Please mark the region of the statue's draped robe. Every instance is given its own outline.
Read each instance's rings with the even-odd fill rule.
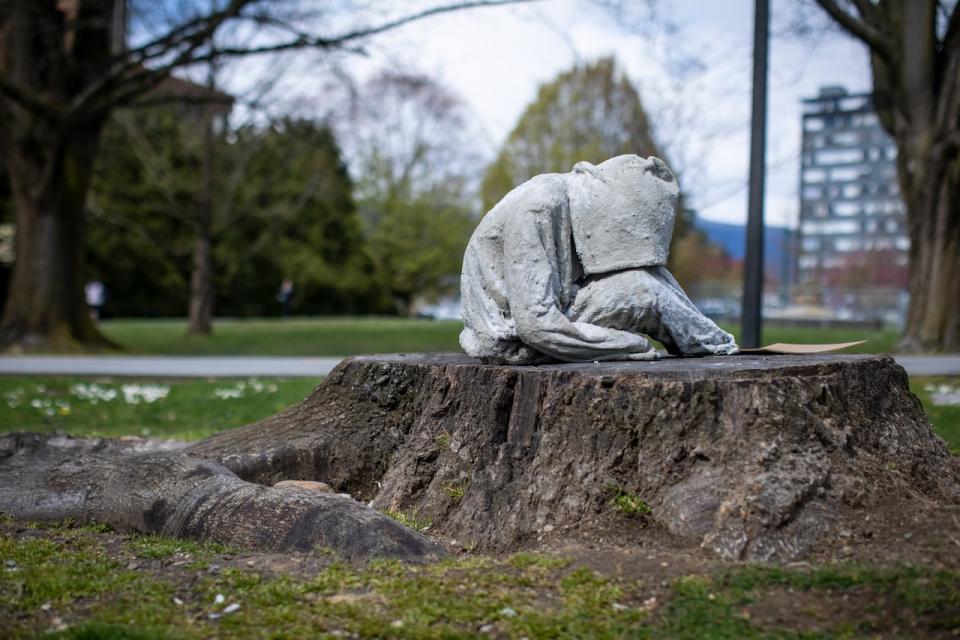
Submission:
[[[644,334],[661,342],[671,354],[686,355],[730,354],[738,349],[734,339],[698,310],[663,264],[667,251],[650,251],[630,243],[626,237],[622,245],[610,245],[610,258],[620,252],[621,260],[634,266],[586,276],[576,249],[576,233],[571,224],[570,193],[572,174],[541,174],[513,190],[485,216],[471,238],[464,256],[461,290],[465,328],[460,335],[460,344],[468,354],[494,363],[529,364],[552,361],[583,362],[598,360],[648,360],[657,356]],[[596,212],[593,224],[604,224]],[[591,226],[585,225],[581,232],[591,234]]]
[[[469,355],[515,364],[527,364],[548,358],[571,362],[616,359],[633,354],[650,354],[652,349],[645,337],[636,333],[573,320],[567,316],[578,294],[578,281],[584,276],[572,240],[570,205],[566,181],[562,174],[544,174],[536,177],[514,189],[484,217],[471,239],[464,257],[461,293],[465,326],[460,338],[461,344]]]

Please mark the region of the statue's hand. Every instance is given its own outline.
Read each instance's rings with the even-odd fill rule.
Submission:
[[[713,355],[732,355],[738,352],[739,349],[732,335],[724,333],[727,339],[718,341],[711,343],[707,343],[703,344],[703,349],[707,352]]]

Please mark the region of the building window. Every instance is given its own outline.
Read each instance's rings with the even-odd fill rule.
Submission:
[[[860,251],[860,244],[859,240],[848,238],[839,238],[834,241],[834,247],[836,251],[843,252]]]
[[[861,175],[861,169],[858,165],[851,167],[838,167],[830,170],[830,179],[835,182],[857,180]]]
[[[801,226],[801,232],[805,235],[824,235],[847,234],[853,234],[859,232],[859,226],[856,221],[846,220],[825,220],[823,221],[810,221],[804,222]]]
[[[842,192],[843,197],[848,198],[854,198],[860,195],[861,192],[861,188],[859,184],[847,184],[843,185]]]
[[[825,128],[825,124],[823,118],[817,117],[808,117],[804,119],[804,127],[803,127],[805,131],[820,131]]]
[[[840,109],[846,111],[853,111],[861,109],[866,106],[866,97],[862,96],[857,97],[851,97],[843,98],[839,103]]]
[[[817,183],[824,182],[826,178],[826,172],[821,169],[805,169],[803,173],[803,181],[809,183]]]
[[[860,213],[860,207],[858,203],[854,202],[838,202],[832,206],[832,210],[835,215],[847,217],[856,215]]]
[[[815,200],[821,198],[823,193],[821,187],[811,186],[806,186],[803,188],[802,195],[803,199],[808,200]]]
[[[848,149],[831,149],[816,152],[816,158],[817,164],[824,165],[859,162],[863,159],[863,154],[862,150],[854,148]]]
[[[859,133],[854,131],[846,131],[842,132],[837,132],[831,135],[831,140],[834,144],[843,146],[859,144],[861,138]]]

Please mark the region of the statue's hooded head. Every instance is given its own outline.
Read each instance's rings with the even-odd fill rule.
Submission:
[[[595,166],[585,161],[575,164],[570,187],[572,228],[575,245],[585,272],[590,275],[631,268],[666,265],[676,213],[679,190],[676,178],[663,160],[651,156],[645,159],[636,155],[620,155]]]

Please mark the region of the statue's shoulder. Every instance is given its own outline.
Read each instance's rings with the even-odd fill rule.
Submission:
[[[512,190],[491,210],[491,214],[512,215],[528,211],[552,210],[566,205],[568,201],[567,186],[564,174],[540,174],[519,185]]]

